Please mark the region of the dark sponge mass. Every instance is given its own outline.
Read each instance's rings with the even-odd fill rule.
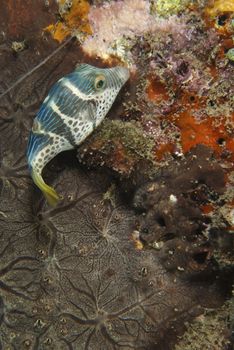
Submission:
[[[160,250],[159,256],[168,270],[175,269],[200,271],[206,266],[209,260],[211,252],[211,244],[207,231],[210,230],[211,219],[203,214],[200,208],[201,205],[205,205],[223,193],[225,188],[224,173],[222,169],[214,160],[212,152],[206,146],[198,146],[193,150],[187,154],[186,158],[177,162],[173,161],[161,169],[155,179],[141,186],[134,195],[133,204],[136,210],[140,212],[139,237],[145,244]]]

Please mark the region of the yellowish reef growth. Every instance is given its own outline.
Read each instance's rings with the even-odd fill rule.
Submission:
[[[177,14],[182,11],[189,5],[190,1],[186,0],[157,0],[153,2],[152,7],[152,11],[161,16],[169,16],[175,14]]]
[[[86,0],[73,0],[70,9],[68,6],[65,10],[66,0],[60,0],[59,2],[60,12],[59,10],[62,20],[59,20],[56,24],[52,24],[45,28],[45,30],[50,32],[55,40],[62,42],[67,36],[77,34],[81,40],[88,36],[88,35],[92,34],[92,30],[88,20],[88,16],[90,8],[89,2]]]
[[[210,1],[209,5],[207,8],[207,14],[211,16],[212,17],[214,17],[220,14],[220,13],[233,12],[234,12],[234,1],[232,0],[214,0]]]
[[[234,29],[233,25],[234,11],[234,1],[232,0],[210,0],[207,5],[205,9],[205,15],[207,24],[215,27],[215,29],[219,31],[222,35],[226,36],[233,33]]]

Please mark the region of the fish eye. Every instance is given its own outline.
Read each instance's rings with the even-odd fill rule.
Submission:
[[[100,75],[96,77],[94,84],[96,90],[100,90],[104,88],[106,83],[106,81],[104,75]]]

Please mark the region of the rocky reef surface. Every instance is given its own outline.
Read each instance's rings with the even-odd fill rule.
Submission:
[[[0,99],[0,349],[113,350],[123,349],[168,350],[231,350],[233,346],[234,310],[233,287],[234,265],[233,251],[234,207],[234,138],[234,60],[233,56],[234,6],[231,0],[194,1],[178,0],[97,0],[23,1],[8,0],[0,3],[0,95],[54,51],[69,37],[75,37],[53,56]],[[48,183],[52,184],[65,199],[55,208],[50,208],[32,182],[27,167],[25,155],[28,137],[34,116],[52,84],[82,61],[102,67],[120,64],[129,67],[131,78],[118,97],[104,122],[76,151],[62,153],[46,167],[44,174]]]

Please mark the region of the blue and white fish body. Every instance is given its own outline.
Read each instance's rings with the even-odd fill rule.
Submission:
[[[42,177],[42,171],[46,164],[59,153],[63,151],[73,149],[84,141],[102,121],[111,107],[118,93],[129,77],[129,69],[119,66],[105,69],[97,68],[87,64],[80,64],[73,72],[62,78],[52,87],[44,101],[33,123],[32,130],[30,134],[28,145],[27,154],[28,163],[31,175],[35,184],[41,189],[50,205],[55,206],[60,198],[54,189],[45,183]]]

